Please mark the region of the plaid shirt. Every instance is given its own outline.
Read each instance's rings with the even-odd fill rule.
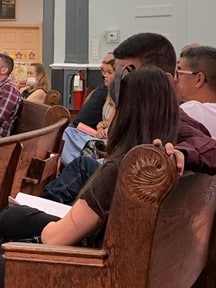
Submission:
[[[16,115],[17,112],[22,98],[18,89],[15,84],[11,81],[9,77],[8,77],[1,82],[0,83],[0,137],[2,137],[9,136],[11,132]]]

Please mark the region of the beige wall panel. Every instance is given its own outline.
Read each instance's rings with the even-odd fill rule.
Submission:
[[[15,65],[14,69],[11,75],[12,79],[19,85],[26,79],[27,75],[27,68],[30,62],[42,62],[42,29],[41,25],[9,25],[0,25],[0,53],[7,53],[14,59]]]
[[[28,62],[37,61],[41,62],[42,58],[42,38],[41,25],[0,25],[0,52],[6,52],[13,58],[15,62]]]

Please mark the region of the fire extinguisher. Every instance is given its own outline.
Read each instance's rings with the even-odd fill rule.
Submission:
[[[84,97],[85,89],[85,77],[81,70],[79,71],[75,74],[74,74],[71,80],[71,94],[73,98],[73,109],[78,110],[80,110],[82,106]]]

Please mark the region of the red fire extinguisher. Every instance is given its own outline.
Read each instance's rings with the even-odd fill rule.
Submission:
[[[82,106],[84,97],[85,89],[85,77],[81,70],[80,72],[79,70],[76,74],[74,74],[71,80],[72,82],[71,89],[72,89],[71,93],[73,96],[73,109],[78,110],[80,110]]]

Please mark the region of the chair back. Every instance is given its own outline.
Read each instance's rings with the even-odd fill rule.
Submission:
[[[122,162],[115,193],[107,226],[103,248],[109,252],[112,272],[116,277],[119,287],[172,288],[188,288],[192,286],[206,265],[211,231],[214,219],[216,197],[215,188],[211,183],[216,178],[204,174],[186,173],[179,180],[178,185],[175,164],[163,152],[152,146],[141,146],[136,147],[130,151]]]
[[[52,90],[54,89],[48,91],[46,96],[45,99],[44,104],[52,106],[55,105],[59,105],[61,102],[61,97],[62,99],[60,92],[57,90]]]

